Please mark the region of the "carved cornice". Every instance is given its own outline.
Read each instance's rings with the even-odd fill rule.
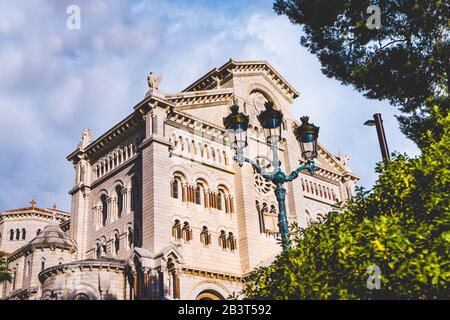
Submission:
[[[182,270],[183,273],[189,275],[204,277],[215,279],[217,279],[234,282],[240,282],[240,283],[244,282],[244,278],[243,276],[231,274],[220,272],[209,271],[196,268],[183,267]]]
[[[205,139],[218,142],[226,143],[228,138],[225,129],[219,127],[211,123],[197,118],[192,116],[193,115],[186,114],[181,111],[172,111],[168,116],[165,122],[166,124],[185,131],[191,134],[196,134],[201,136]]]
[[[191,92],[183,92],[175,94],[168,94],[164,97],[175,105],[177,109],[185,110],[198,108],[204,106],[212,106],[219,105],[227,103],[232,100],[233,96],[233,90],[230,88],[223,89],[218,89],[205,91]]]
[[[83,269],[93,270],[96,269],[108,271],[120,272],[120,271],[124,272],[126,267],[126,261],[121,260],[111,261],[103,260],[83,260],[54,266],[41,271],[38,275],[39,280],[41,283],[54,274],[63,273],[76,270],[83,271]]]

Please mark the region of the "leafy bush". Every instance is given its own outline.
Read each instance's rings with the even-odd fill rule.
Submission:
[[[448,299],[450,294],[450,228],[449,195],[450,166],[449,153],[450,139],[449,132],[450,116],[439,116],[435,108],[435,117],[441,134],[435,134],[431,130],[422,137],[429,145],[418,158],[411,159],[404,155],[396,155],[386,164],[379,164],[375,170],[381,174],[370,192],[359,188],[355,197],[345,207],[339,206],[311,227],[305,229],[292,226],[296,234],[291,250],[278,256],[272,265],[258,269],[246,285],[242,293],[249,299],[433,299]],[[367,283],[374,274],[368,272],[368,267],[379,266],[381,289],[369,289]]]

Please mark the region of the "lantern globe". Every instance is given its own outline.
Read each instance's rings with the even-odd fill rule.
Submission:
[[[319,131],[319,127],[318,127],[311,123],[309,123],[309,117],[300,117],[300,119],[302,122],[300,126],[295,129],[294,132],[296,138],[300,144],[302,155],[307,161],[312,160],[317,157],[317,143]]]
[[[258,119],[262,127],[263,127],[266,140],[269,144],[277,144],[281,139],[281,127],[283,119],[283,114],[281,111],[274,109],[273,101],[267,101],[264,105],[266,109],[258,115]]]
[[[239,111],[239,107],[236,100],[234,100],[233,104],[230,108],[231,113],[223,118],[223,123],[228,135],[230,147],[234,149],[241,149],[247,147],[247,132],[249,121],[249,117],[243,113]]]

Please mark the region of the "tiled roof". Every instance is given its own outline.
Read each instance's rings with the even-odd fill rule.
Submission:
[[[29,245],[36,247],[43,247],[45,248],[50,247],[54,247],[66,249],[75,249],[76,245],[72,239],[70,239],[68,235],[64,232],[57,223],[51,223],[45,227],[35,238],[30,241]]]
[[[3,214],[8,213],[33,212],[52,213],[54,212],[60,214],[66,215],[70,215],[69,213],[56,209],[31,207],[25,207],[27,208],[22,208],[6,210],[2,212]]]

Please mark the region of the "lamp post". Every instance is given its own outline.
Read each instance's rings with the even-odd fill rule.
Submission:
[[[307,170],[311,176],[318,169],[314,163],[314,159],[317,155],[317,143],[319,128],[309,122],[309,117],[301,117],[302,124],[294,131],[296,138],[300,144],[302,155],[306,161],[306,165],[302,165],[287,175],[281,170],[281,162],[278,155],[278,146],[281,140],[281,126],[283,119],[283,113],[275,109],[271,101],[265,103],[266,110],[262,111],[258,116],[259,121],[264,130],[267,145],[272,149],[272,162],[274,169],[272,172],[267,172],[261,168],[257,162],[244,156],[244,149],[247,145],[247,132],[249,121],[249,116],[239,111],[237,100],[234,100],[233,104],[230,109],[231,113],[222,119],[228,134],[230,143],[230,147],[236,151],[236,155],[234,158],[241,168],[245,161],[250,163],[261,176],[270,181],[275,185],[275,195],[277,199],[279,209],[278,218],[278,224],[282,240],[283,252],[290,248],[289,229],[287,220],[285,199],[286,189],[282,186],[287,182],[292,181],[297,178],[301,171]]]
[[[373,114],[374,120],[367,120],[364,124],[364,125],[369,126],[375,126],[377,131],[377,134],[378,138],[383,161],[385,161],[389,160],[389,152],[384,129],[383,122],[382,118],[380,113]]]

